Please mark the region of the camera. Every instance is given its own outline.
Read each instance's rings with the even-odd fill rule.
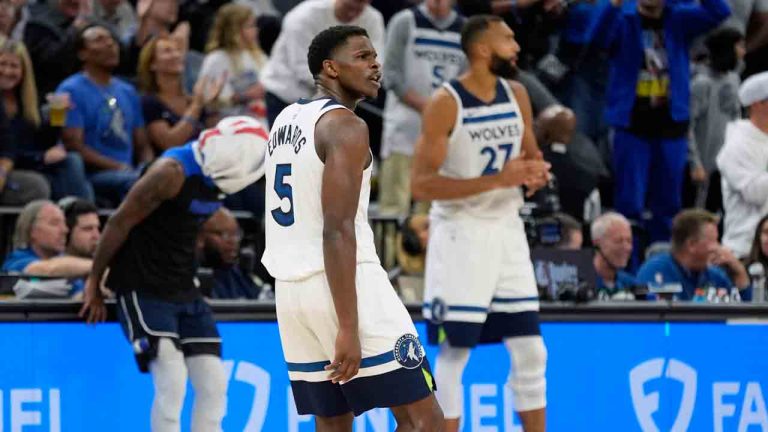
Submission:
[[[554,215],[561,210],[556,179],[552,176],[547,185],[535,193],[530,201],[526,202],[520,212],[521,219],[523,220],[527,239],[530,247],[539,246],[553,246],[557,244],[562,240],[563,234],[562,222]]]

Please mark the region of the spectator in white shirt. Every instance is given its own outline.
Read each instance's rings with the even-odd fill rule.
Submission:
[[[335,25],[356,25],[365,29],[368,33],[371,41],[378,54],[378,61],[383,64],[383,53],[385,29],[382,15],[369,4],[371,0],[308,0],[299,4],[285,16],[281,33],[274,46],[268,62],[262,74],[261,80],[266,90],[267,115],[270,126],[283,108],[301,98],[311,97],[314,91],[314,80],[307,67],[307,50],[312,39],[319,32]]]
[[[716,160],[722,176],[722,189],[725,214],[723,244],[732,250],[737,257],[744,258],[749,254],[751,241],[759,219],[768,212],[768,72],[764,72],[748,78],[740,87],[739,94],[740,103],[748,109],[748,118],[732,122],[727,126],[724,145]]]

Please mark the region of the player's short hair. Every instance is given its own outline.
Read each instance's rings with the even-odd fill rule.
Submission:
[[[469,49],[482,34],[487,30],[491,23],[504,21],[500,16],[480,14],[482,15],[475,15],[467,19],[461,30],[461,46],[465,55],[469,56]]]
[[[711,224],[717,225],[720,219],[714,214],[708,211],[700,209],[688,209],[682,211],[676,215],[672,222],[671,239],[671,247],[673,251],[680,250],[688,240],[701,236],[704,225]]]
[[[362,36],[369,37],[366,30],[358,26],[344,25],[331,27],[318,33],[313,39],[309,47],[307,57],[309,69],[314,78],[321,72],[324,61],[331,58],[335,50],[346,42],[350,38],[356,36]]]

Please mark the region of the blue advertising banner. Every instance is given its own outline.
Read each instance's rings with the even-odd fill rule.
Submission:
[[[545,323],[542,330],[549,350],[548,379],[548,415],[549,431],[768,431],[766,400],[768,393],[768,326],[703,323]],[[151,377],[138,373],[130,349],[116,323],[93,327],[72,323],[0,323],[0,431],[27,432],[147,431],[152,392]],[[224,424],[224,431],[314,431],[312,418],[295,414],[276,323],[221,323],[220,328],[224,342],[224,356],[229,376],[228,409]],[[512,411],[512,395],[505,385],[510,359],[502,345],[478,348],[473,354],[464,376],[465,407],[464,430],[478,432],[523,431]],[[375,410],[357,418],[355,431],[392,431],[396,424],[386,410]],[[192,392],[190,387],[183,421],[188,426]],[[429,358],[434,366],[435,347],[428,347]]]

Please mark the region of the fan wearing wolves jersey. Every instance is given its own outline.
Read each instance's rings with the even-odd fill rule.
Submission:
[[[428,363],[409,314],[396,295],[377,257],[372,232],[367,220],[372,158],[366,124],[351,111],[365,97],[377,97],[381,74],[375,51],[364,29],[354,26],[336,26],[321,32],[313,39],[308,52],[308,64],[316,83],[317,93],[312,100],[301,100],[280,112],[272,127],[265,160],[266,184],[266,246],[262,262],[276,280],[276,308],[281,340],[297,409],[300,414],[315,414],[317,431],[352,431],[353,417],[375,407],[390,407],[401,430],[433,431],[442,428],[442,413],[433,394],[434,384]]]
[[[410,189],[410,173],[413,150],[421,128],[421,113],[433,91],[440,87],[442,83],[458,76],[466,64],[466,58],[460,46],[460,31],[465,19],[452,9],[453,0],[425,0],[421,5],[406,9],[396,14],[389,23],[386,50],[386,62],[383,69],[385,86],[389,91],[385,105],[382,140],[379,208],[381,213],[407,215],[410,211],[411,196]]]
[[[151,164],[129,192],[124,201],[107,223],[96,251],[91,274],[87,281],[81,313],[90,322],[103,321],[107,314],[99,287],[108,265],[109,269],[106,286],[117,292],[117,314],[125,334],[133,347],[140,371],[151,372],[155,391],[150,420],[152,432],[177,432],[181,430],[180,419],[189,376],[195,392],[191,432],[219,432],[226,408],[227,379],[221,359],[221,342],[211,309],[203,299],[196,282],[195,247],[198,234],[204,222],[221,207],[225,192],[232,195],[262,177],[267,134],[258,122],[248,117],[229,117],[220,121],[215,128],[204,131],[198,140],[169,150]]]
[[[523,85],[507,79],[514,77],[516,56],[520,49],[510,28],[499,17],[478,15],[470,18],[462,29],[461,45],[469,60],[469,71],[436,92],[425,110],[423,132],[415,151],[412,185],[414,199],[433,200],[430,216],[430,236],[427,251],[424,310],[430,342],[441,343],[435,366],[435,376],[440,385],[437,397],[446,414],[446,431],[457,431],[463,409],[461,377],[472,348],[479,343],[504,342],[510,354],[512,369],[507,379],[514,396],[514,404],[526,432],[539,432],[545,429],[545,381],[546,351],[539,329],[537,289],[525,234],[519,211],[523,202],[522,185],[530,194],[547,183],[550,166],[542,160],[532,131],[530,102]]]

